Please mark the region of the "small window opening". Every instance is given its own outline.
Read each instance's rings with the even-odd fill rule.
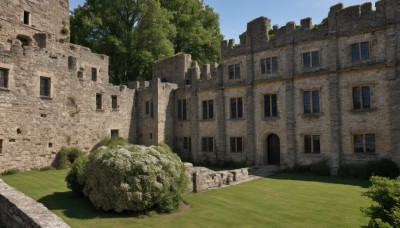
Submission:
[[[3,139],[0,139],[0,154],[4,153],[3,152]]]
[[[40,77],[40,96],[45,97],[50,97],[51,93],[51,79],[46,77]]]
[[[150,139],[152,139],[153,138],[153,134],[151,132],[150,134]]]
[[[47,114],[41,114],[42,119],[43,118],[46,118],[47,116]]]
[[[79,79],[83,79],[83,72],[81,71],[79,71],[78,74],[77,74]]]
[[[102,110],[102,94],[96,94],[96,109],[98,110]]]
[[[22,134],[21,130],[18,128],[17,130],[17,134]]]
[[[0,88],[8,88],[8,70],[4,69],[1,69],[0,67]]]
[[[97,81],[97,69],[96,68],[92,68],[92,81]]]
[[[111,132],[111,136],[112,138],[119,137],[119,130],[117,129],[112,129]]]
[[[53,143],[49,143],[48,146],[50,148],[54,147],[53,146]]]
[[[27,11],[24,11],[24,24],[26,25],[30,25],[31,23],[30,18],[31,20],[31,13]]]
[[[13,143],[17,141],[14,139],[11,139],[8,141]]]

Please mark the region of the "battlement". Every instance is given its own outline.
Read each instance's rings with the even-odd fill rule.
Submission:
[[[247,31],[240,36],[240,44],[235,46],[235,40],[231,39],[222,41],[221,46],[222,57],[242,55],[249,51],[250,47],[263,49],[273,48],[294,42],[296,43],[309,40],[325,39],[327,35],[334,34],[343,35],[360,32],[367,30],[383,28],[386,26],[400,21],[400,2],[396,0],[382,0],[375,3],[375,11],[370,2],[359,5],[351,6],[344,8],[342,3],[330,7],[329,16],[319,24],[314,25],[310,17],[302,19],[299,25],[292,21],[281,27],[274,25],[271,29],[271,20],[265,17],[258,18],[248,23],[247,27]]]

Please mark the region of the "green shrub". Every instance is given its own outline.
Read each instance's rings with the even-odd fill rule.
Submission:
[[[56,169],[52,166],[45,166],[47,167],[43,167],[38,170],[40,171],[45,171],[54,170]]]
[[[330,168],[327,161],[326,160],[322,160],[322,161],[316,163],[312,163],[310,166],[310,172],[315,175],[324,176],[330,176]]]
[[[363,195],[368,197],[377,203],[367,208],[362,208],[362,210],[370,219],[369,223],[366,227],[372,228],[391,227],[395,228],[400,226],[400,176],[392,180],[388,178],[384,177],[373,176],[371,178],[372,186]]]
[[[148,147],[133,145],[116,146],[110,142],[111,147],[101,147],[90,155],[84,173],[86,179],[83,191],[84,193],[96,207],[107,211],[112,210],[119,213],[124,211],[143,212],[151,209],[155,209],[161,212],[170,212],[178,208],[181,201],[183,193],[187,191],[187,184],[188,178],[183,164],[177,155],[172,152],[170,148],[165,145]]]
[[[86,178],[84,173],[86,165],[88,161],[88,156],[84,155],[79,157],[78,157],[72,167],[65,179],[67,183],[67,187],[73,191],[76,196],[83,196],[83,190],[85,183]]]
[[[99,143],[98,147],[105,146],[109,147],[110,148],[114,148],[121,147],[129,145],[129,143],[127,139],[120,137],[112,137],[110,138],[105,138]]]
[[[349,177],[361,179],[369,179],[372,175],[392,178],[396,178],[400,173],[399,167],[391,160],[387,158],[383,158],[376,161],[371,161],[367,163],[359,164],[349,164],[341,165],[338,172],[338,176],[345,177]]]
[[[4,176],[8,175],[12,175],[16,174],[20,172],[20,170],[16,169],[11,169],[7,170],[0,174]]]
[[[62,147],[59,153],[59,159],[57,168],[60,169],[65,169],[71,167],[71,166],[75,161],[76,159],[84,154],[83,151],[78,148],[74,147]]]

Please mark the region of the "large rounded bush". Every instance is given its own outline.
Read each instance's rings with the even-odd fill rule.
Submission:
[[[140,212],[150,209],[156,209],[162,212],[170,212],[178,208],[181,201],[183,193],[187,190],[187,177],[183,164],[177,155],[172,152],[168,146],[154,146],[148,147],[133,145],[124,145],[119,147],[101,147],[89,156],[89,160],[85,169],[85,182],[84,193],[96,207],[107,211],[112,210],[119,212],[127,211]]]

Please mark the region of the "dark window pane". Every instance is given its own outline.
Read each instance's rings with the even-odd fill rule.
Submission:
[[[202,150],[203,152],[207,152],[207,138],[202,138]]]
[[[319,62],[319,53],[318,51],[314,51],[313,53],[312,51],[312,67],[316,67],[320,65]]]
[[[118,109],[118,105],[117,96],[111,96],[112,102],[112,109]]]
[[[373,134],[367,134],[365,135],[366,147],[366,152],[369,153],[375,153],[375,135]]]
[[[270,112],[271,108],[270,95],[264,95],[264,116],[267,117],[271,117],[271,110]]]
[[[273,95],[271,95],[272,103],[272,116],[276,117],[277,115],[277,95],[275,94]]]
[[[362,92],[363,104],[363,108],[367,109],[370,108],[371,108],[370,92],[370,88],[369,86],[365,86],[363,87],[362,88]]]
[[[231,137],[230,140],[230,151],[232,152],[236,152],[236,142],[235,138]]]
[[[184,137],[183,148],[184,149],[188,149],[188,138],[186,137]]]
[[[236,101],[236,100],[237,99],[233,98],[231,100],[231,118],[233,119],[237,118],[237,113],[236,111],[237,109],[236,104],[237,106]]]
[[[235,75],[235,69],[234,65],[230,65],[232,66],[229,66],[229,79],[234,79]]]
[[[149,102],[145,102],[145,113],[146,115],[150,114],[150,103]]]
[[[303,64],[304,68],[310,68],[311,66],[311,57],[310,53],[303,53]]]
[[[207,113],[207,109],[208,105],[207,106],[207,101],[203,101],[202,106],[203,110],[202,114],[203,112],[203,117],[204,121],[206,119],[208,119]]]
[[[319,91],[312,91],[312,97],[313,109],[313,113],[320,113],[320,108],[319,95]]]
[[[354,150],[356,153],[360,153],[364,152],[363,141],[363,135],[354,135]]]
[[[208,138],[208,151],[211,152],[215,150],[213,150],[214,146],[213,143],[213,138]]]
[[[352,57],[352,61],[359,61],[360,59],[360,55],[359,44],[357,43],[358,44],[353,44],[351,45]]]
[[[41,77],[40,78],[40,96],[44,96],[49,97],[50,95],[50,80],[49,78]]]
[[[369,43],[367,42],[363,42],[365,43],[361,43],[361,58],[362,60],[366,60],[369,59]]]
[[[102,95],[100,94],[96,94],[96,109],[101,110],[102,108]]]
[[[262,74],[266,74],[266,59],[262,59],[261,62],[261,72]]]
[[[243,118],[243,105],[242,98],[238,98],[237,100],[238,110],[238,116],[236,117],[240,118]]]
[[[304,149],[305,153],[311,153],[311,146],[312,148],[311,144],[311,140],[312,142],[311,136],[304,136]]]
[[[277,57],[273,57],[272,60],[272,73],[276,73],[278,69],[278,66]]]
[[[92,81],[97,81],[97,69],[96,68],[92,68]]]
[[[8,86],[8,72],[9,71],[0,69],[0,87],[2,87],[7,88]]]
[[[187,120],[187,103],[185,98],[183,101],[182,99],[182,106],[183,104],[182,110],[183,108],[182,112],[183,110],[182,118],[183,120]]]
[[[314,137],[313,135],[313,153],[320,153],[320,136],[315,135]]]
[[[237,138],[237,152],[243,152],[243,138]]]
[[[360,94],[361,96],[360,89],[359,87],[354,87],[353,90],[353,108],[356,109],[361,109],[361,99]]]
[[[214,111],[213,104],[213,100],[210,100],[208,104],[209,106],[209,110],[208,108],[209,113],[209,117],[210,119],[214,118]]]
[[[304,113],[311,113],[311,104],[310,99],[311,101],[311,93],[309,91],[305,91],[303,94],[304,111]]]
[[[270,74],[272,71],[272,67],[271,58],[267,58],[269,59],[266,59],[267,69],[267,74]]]
[[[235,67],[235,78],[240,78],[240,64],[236,64]]]
[[[152,100],[150,103],[150,116],[153,117],[154,117],[154,104]]]
[[[111,135],[112,139],[114,137],[119,137],[119,130],[111,130]]]

